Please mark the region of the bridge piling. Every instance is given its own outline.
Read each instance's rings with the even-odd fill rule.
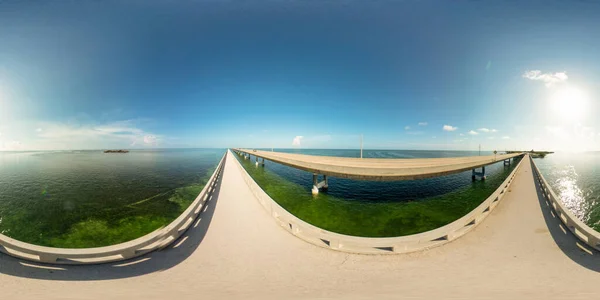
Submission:
[[[320,190],[327,190],[328,188],[328,179],[326,175],[323,175],[323,181],[319,182],[318,179],[318,175],[317,173],[313,173],[313,183],[312,194],[314,195],[318,194]]]
[[[486,179],[485,172],[485,166],[483,166],[481,167],[482,171],[481,172],[477,172],[476,169],[472,169],[472,180],[475,181],[477,176],[479,176],[481,180],[485,180]]]

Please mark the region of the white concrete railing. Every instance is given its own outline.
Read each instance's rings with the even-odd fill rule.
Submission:
[[[591,247],[599,251],[600,251],[600,233],[599,233],[590,227],[578,218],[562,203],[561,199],[557,196],[539,170],[535,163],[531,160],[535,174],[540,185],[542,193],[546,200],[546,204],[552,208],[554,216],[558,217],[567,228],[579,239]]]
[[[222,172],[227,153],[226,152],[204,188],[196,198],[182,214],[168,225],[134,240],[110,246],[102,247],[77,249],[45,247],[22,242],[0,234],[0,252],[23,259],[36,262],[59,264],[94,264],[118,261],[133,258],[167,246],[179,238],[194,222],[212,196]]]
[[[279,224],[283,228],[294,235],[308,242],[318,246],[345,252],[367,254],[382,254],[405,253],[422,250],[445,244],[467,233],[486,218],[502,198],[512,181],[523,160],[523,158],[498,189],[477,207],[465,216],[449,224],[433,230],[413,235],[396,237],[376,238],[351,236],[327,231],[310,224],[298,218],[283,208],[259,187],[236,158],[235,162],[241,170],[244,179],[259,202],[266,210]]]

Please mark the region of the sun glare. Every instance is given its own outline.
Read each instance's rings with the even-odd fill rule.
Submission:
[[[551,98],[551,105],[555,113],[564,120],[569,121],[578,121],[583,117],[588,107],[588,95],[583,91],[574,87],[565,87],[554,92]]]

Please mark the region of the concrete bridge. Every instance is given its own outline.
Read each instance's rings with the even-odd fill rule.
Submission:
[[[192,227],[168,247],[127,261],[95,265],[74,266],[39,264],[0,254],[0,286],[3,299],[299,299],[330,298],[363,299],[379,298],[442,299],[593,299],[597,296],[596,285],[600,278],[600,253],[587,245],[595,240],[586,233],[586,228],[572,222],[568,214],[555,204],[555,198],[540,179],[530,158],[523,159],[508,189],[484,221],[460,238],[441,246],[407,254],[391,255],[358,255],[317,247],[298,238],[280,226],[255,197],[233,153],[228,152],[223,171],[207,204]]]
[[[313,193],[318,193],[320,189],[328,189],[328,183],[327,176],[360,180],[385,181],[410,180],[437,177],[472,170],[472,178],[480,177],[485,180],[485,166],[501,161],[509,165],[511,158],[523,157],[524,153],[514,153],[498,155],[462,157],[438,158],[396,159],[374,158],[359,158],[319,156],[245,149],[233,149],[233,151],[244,155],[247,160],[254,156],[257,164],[264,165],[265,159],[281,164],[313,173]],[[323,174],[323,181],[318,180],[319,174]],[[476,171],[476,168],[481,168],[481,171]]]

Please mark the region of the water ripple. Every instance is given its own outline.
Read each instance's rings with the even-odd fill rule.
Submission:
[[[563,203],[576,217],[585,222],[588,222],[587,209],[587,204],[585,200],[586,198],[582,189],[577,185],[578,175],[574,166],[572,165],[568,165],[561,169],[556,169],[554,177],[556,177],[554,184],[555,190]]]
[[[572,154],[566,153],[557,153],[550,155],[543,159],[536,159],[535,162],[538,167],[565,206],[578,218],[596,230],[600,230],[600,188],[600,157],[599,153],[590,152],[588,153]]]

